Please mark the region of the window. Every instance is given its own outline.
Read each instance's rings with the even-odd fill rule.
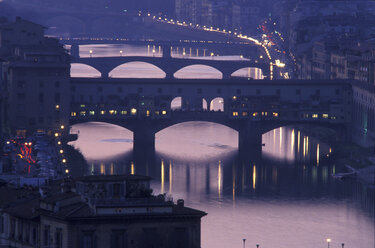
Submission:
[[[81,235],[81,246],[79,247],[86,248],[95,248],[96,246],[95,238],[94,235],[94,231],[83,231]]]
[[[126,230],[112,230],[111,237],[111,248],[126,248],[127,246],[127,239]]]
[[[55,238],[55,247],[58,248],[62,248],[62,229],[58,228],[56,229]]]
[[[4,231],[4,218],[1,214],[0,219],[0,233],[3,233]]]
[[[238,116],[238,112],[233,112],[232,115],[234,116]]]
[[[45,225],[44,227],[43,238],[43,243],[46,247],[47,246],[50,244],[50,227],[49,225]]]

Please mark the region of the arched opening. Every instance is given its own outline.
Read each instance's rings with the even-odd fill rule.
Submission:
[[[238,147],[238,132],[227,126],[211,122],[199,121],[189,121],[187,122],[179,123],[164,129],[156,133],[156,151],[159,153],[174,157],[174,158],[194,160],[202,160],[216,157],[220,157],[226,154],[230,154],[237,151]]]
[[[207,110],[208,109],[208,105],[206,99],[203,98],[202,101],[202,108],[203,110]]]
[[[224,99],[221,97],[217,97],[213,99],[210,103],[210,111],[224,111]]]
[[[181,110],[182,108],[182,97],[175,97],[171,102],[171,106],[170,106],[172,110]]]
[[[77,63],[73,63],[71,64],[70,75],[72,77],[77,77],[94,78],[101,77],[101,73],[98,70],[91,66],[85,64]]]
[[[64,37],[72,37],[72,35],[81,35],[85,33],[86,29],[86,24],[81,20],[75,17],[69,16],[57,16],[48,20],[44,23],[48,28],[46,32],[48,34],[58,35]]]
[[[215,68],[206,65],[196,64],[198,65],[193,65],[187,66],[183,68],[174,73],[174,77],[180,79],[222,79],[223,76],[221,72]]]
[[[70,132],[74,134],[78,134],[78,139],[69,143],[73,147],[81,152],[85,159],[89,162],[97,160],[102,161],[106,161],[123,156],[126,152],[132,151],[133,145],[133,132],[123,127],[113,124],[102,122],[85,122],[70,126]]]
[[[131,62],[120,65],[115,68],[109,73],[109,77],[116,78],[164,78],[166,77],[166,73],[158,67],[149,63],[135,61],[137,62]]]
[[[245,67],[247,68],[242,68],[236,71],[231,74],[232,77],[242,77],[256,79],[263,79],[264,77],[262,70],[262,69],[254,67]]]

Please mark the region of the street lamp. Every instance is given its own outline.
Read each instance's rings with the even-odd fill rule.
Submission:
[[[329,238],[326,239],[326,240],[328,247],[329,248],[330,246],[331,239]]]
[[[92,58],[93,50],[89,50],[90,56],[90,58]]]
[[[342,248],[344,248],[344,243],[341,244]]]
[[[256,244],[256,247],[259,248],[259,244]]]
[[[120,50],[120,56],[122,56],[123,52],[124,51]]]
[[[243,248],[245,248],[245,244],[246,240],[247,239],[243,238]]]

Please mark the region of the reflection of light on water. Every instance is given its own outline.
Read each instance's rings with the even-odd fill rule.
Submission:
[[[303,156],[305,159],[306,153],[306,136],[304,136],[303,141]]]
[[[297,137],[298,141],[298,151],[297,151],[299,154],[300,150],[300,131],[298,131],[298,139]]]
[[[161,194],[165,193],[164,192],[164,162],[162,159],[161,164]]]
[[[319,165],[319,158],[320,154],[319,150],[320,148],[318,143],[317,145],[317,165]]]
[[[306,140],[306,155],[308,155],[309,151],[309,138],[307,135]]]
[[[275,184],[276,186],[277,182],[277,176],[278,174],[277,167],[273,167],[272,174],[272,180],[273,184]]]
[[[235,192],[236,176],[235,165],[233,162],[232,169],[232,178],[233,176],[232,181],[232,197],[234,203],[235,200]]]
[[[295,138],[295,131],[293,128],[291,138],[291,153],[293,156],[294,152]]]
[[[218,194],[220,199],[221,195],[222,181],[222,172],[221,172],[222,170],[221,161],[219,161],[218,170]]]
[[[170,160],[169,165],[169,194],[172,194],[172,163]]]
[[[134,164],[135,163],[131,162],[131,175],[134,175],[135,173],[135,169]]]
[[[106,164],[102,163],[100,165],[100,174],[105,175],[105,165]]]
[[[280,129],[279,136],[279,141],[280,151],[282,146],[282,141],[283,131],[282,133],[283,129],[281,126],[280,128],[279,131]]]
[[[114,165],[112,162],[110,165],[110,174],[113,175],[114,173]]]
[[[253,168],[253,189],[257,188],[256,187],[256,167],[254,163]]]

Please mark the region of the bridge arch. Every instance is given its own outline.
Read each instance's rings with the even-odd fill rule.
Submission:
[[[171,102],[171,107],[170,105],[171,110],[178,110],[182,109],[182,97],[180,96],[173,98]]]
[[[195,79],[213,79],[211,78],[218,79],[222,79],[223,77],[223,73],[218,69],[212,66],[201,64],[193,64],[195,65],[190,65],[180,68],[175,72],[174,73],[174,78]]]
[[[246,67],[238,69],[231,74],[231,77],[243,77],[255,79],[263,79],[264,75],[263,76],[263,71],[261,68],[253,67]]]
[[[212,99],[210,103],[210,107],[209,110],[212,111],[220,111],[224,112],[224,101],[223,97],[217,97],[213,99]]]
[[[73,77],[77,77],[94,78],[101,77],[102,75],[102,74],[99,70],[94,67],[93,66],[81,63],[71,63],[70,76]]]
[[[116,78],[164,78],[166,77],[166,73],[159,67],[153,64],[147,62],[139,61],[134,61],[130,62],[127,62],[119,65],[112,69],[109,73],[109,77]]]

